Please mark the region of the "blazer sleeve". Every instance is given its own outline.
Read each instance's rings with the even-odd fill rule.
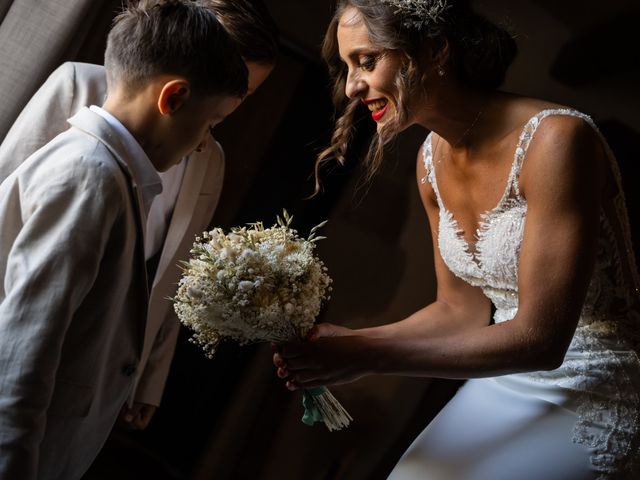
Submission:
[[[160,311],[164,312],[162,324],[155,339],[152,349],[144,366],[133,398],[135,402],[158,406],[160,405],[172,361],[180,327],[179,321],[170,302],[166,298],[174,295],[181,272],[178,266],[179,261],[187,258],[195,236],[208,228],[212,219],[220,197],[223,183],[225,159],[224,151],[218,141],[212,141],[206,158],[188,159],[188,161],[197,161],[196,165],[202,165],[202,183],[200,189],[200,203],[196,211],[176,213],[192,215],[192,221],[190,227],[185,231],[175,255],[166,266],[167,272],[156,287],[162,294],[152,293],[152,301],[165,303],[166,308],[157,308],[153,305],[150,311]],[[192,188],[183,182],[181,189]]]
[[[102,105],[106,95],[106,78],[103,66],[72,62],[67,62],[56,68],[23,109],[0,145],[0,183],[28,157],[56,136],[69,128],[67,119],[74,115],[80,108],[94,104]]]
[[[96,280],[104,250],[114,223],[120,214],[117,205],[122,205],[122,194],[110,170],[104,175],[96,174],[96,168],[82,169],[61,158],[57,170],[62,178],[48,170],[31,178],[13,176],[0,187],[0,257],[4,296],[0,301],[0,478],[29,480],[36,477],[39,444],[44,434],[47,410],[51,399],[65,336],[75,312]]]

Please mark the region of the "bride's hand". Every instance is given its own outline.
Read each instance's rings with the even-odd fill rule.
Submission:
[[[366,339],[350,329],[332,324],[324,323],[316,326],[312,329],[304,342],[292,342],[282,345],[274,355],[273,360],[279,377],[285,379],[287,388],[291,390],[351,382],[359,378],[367,373],[366,355],[362,355],[366,350]]]
[[[322,337],[330,337],[345,336],[354,335],[354,331],[348,328],[329,323],[322,323],[320,324],[314,325],[307,335],[305,340],[310,341],[314,341]]]

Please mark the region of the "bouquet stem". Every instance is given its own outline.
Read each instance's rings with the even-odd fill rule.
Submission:
[[[327,427],[330,431],[336,431],[348,426],[353,419],[340,403],[326,387],[307,389],[303,390],[303,404],[305,411],[301,421],[308,425],[312,425],[317,422],[324,422]]]

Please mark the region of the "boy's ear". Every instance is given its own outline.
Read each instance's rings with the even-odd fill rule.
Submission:
[[[189,98],[191,94],[191,90],[189,82],[183,79],[174,79],[164,84],[158,98],[158,106],[159,112],[163,115],[171,115],[181,108]]]

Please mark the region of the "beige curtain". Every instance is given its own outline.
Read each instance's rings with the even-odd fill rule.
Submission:
[[[65,60],[102,61],[102,52],[107,31],[114,11],[120,4],[120,0],[0,0],[0,90],[3,94],[0,104],[0,143],[5,136],[18,114],[49,73]]]

